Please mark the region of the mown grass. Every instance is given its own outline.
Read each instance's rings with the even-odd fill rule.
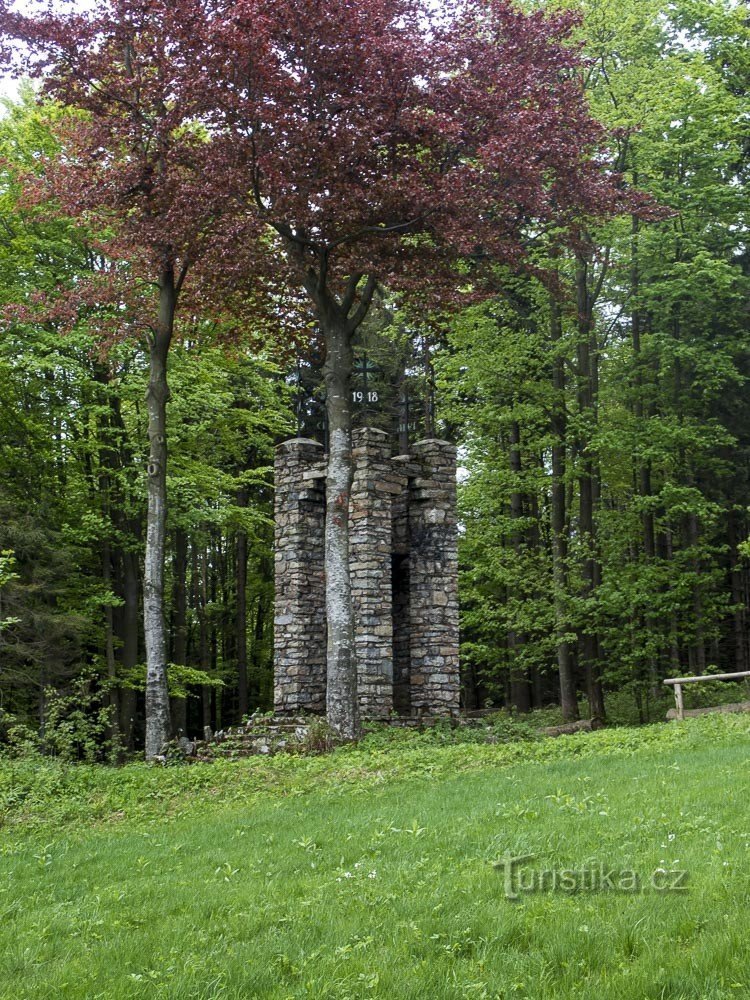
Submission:
[[[750,997],[750,949],[746,937],[750,890],[750,718],[716,715],[676,724],[491,746],[452,743],[438,734],[376,734],[360,746],[317,758],[254,759],[160,769],[138,765],[112,770],[35,761],[0,762],[0,996],[19,998],[337,998],[601,998],[687,1000]],[[688,870],[687,891],[599,891],[523,893],[516,903],[505,898],[503,875],[492,864],[506,853],[534,855],[529,867],[578,869],[592,863],[639,872],[645,883],[656,868]]]

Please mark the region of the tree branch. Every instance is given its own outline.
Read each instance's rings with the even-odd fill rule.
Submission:
[[[179,274],[175,283],[175,293],[179,296],[181,290],[190,268],[191,261],[187,257],[183,262],[183,263],[180,269]]]
[[[360,299],[359,305],[351,318],[347,320],[347,328],[350,334],[354,333],[365,318],[369,310],[375,292],[377,288],[377,280],[373,275],[369,275],[362,293]]]
[[[344,295],[341,302],[341,307],[345,316],[347,316],[355,300],[357,287],[363,276],[362,272],[354,272],[349,278]]]
[[[326,244],[326,250],[331,250],[350,242],[354,242],[363,236],[368,235],[388,235],[392,233],[405,230],[419,223],[423,218],[421,215],[412,219],[402,222],[379,226],[369,226],[363,227],[353,233],[348,234]]]
[[[326,287],[328,272],[328,268],[329,258],[327,250],[323,249],[320,253],[320,265],[317,282],[317,291],[319,296],[324,296],[326,291]]]

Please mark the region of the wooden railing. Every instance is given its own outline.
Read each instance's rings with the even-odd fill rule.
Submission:
[[[663,683],[674,687],[677,715],[678,719],[684,719],[684,708],[682,686],[686,684],[712,681],[735,680],[750,677],[750,671],[720,674],[712,674],[678,678],[665,679]]]

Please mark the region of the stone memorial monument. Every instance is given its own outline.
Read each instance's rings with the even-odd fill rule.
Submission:
[[[360,713],[363,719],[389,718],[394,714],[414,718],[456,716],[459,709],[459,670],[457,582],[456,447],[444,441],[429,438],[413,444],[410,454],[392,457],[389,435],[371,427],[353,432],[354,473],[350,502],[350,566]],[[325,501],[325,454],[321,443],[297,437],[278,446],[275,464],[275,577],[276,583],[274,697],[276,713],[324,713],[326,687],[326,627],[324,557]]]

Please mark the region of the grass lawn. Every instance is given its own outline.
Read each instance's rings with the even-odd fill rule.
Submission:
[[[750,773],[750,717],[714,716],[673,724],[494,746],[458,744],[412,733],[382,734],[324,757],[256,759],[164,768],[133,765],[117,770],[24,760],[0,762],[0,995],[4,998],[302,998],[565,998],[651,1000],[750,998]],[[504,874],[492,864],[507,853],[531,856],[521,878],[546,869],[634,870],[642,882],[638,892],[586,885],[574,891],[519,891],[517,901],[506,899]],[[679,892],[654,889],[650,878],[657,869],[688,871],[687,887]]]

